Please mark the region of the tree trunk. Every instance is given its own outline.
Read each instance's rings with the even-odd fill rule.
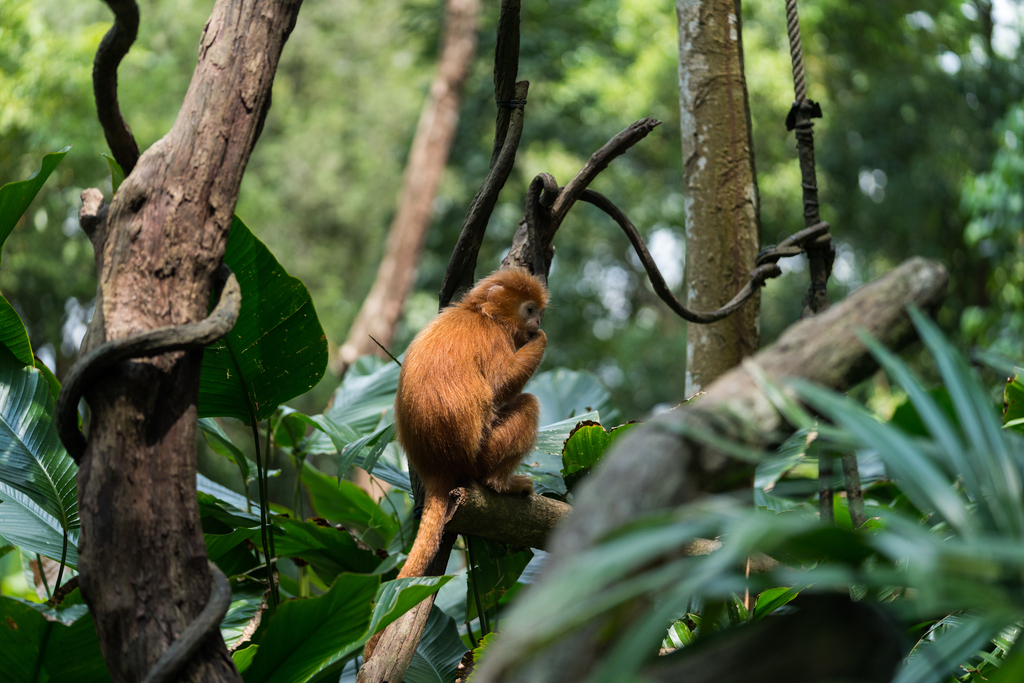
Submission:
[[[113,199],[103,241],[97,249],[101,304],[93,324],[98,341],[120,338],[152,328],[196,321],[206,317],[213,274],[222,260],[242,175],[269,108],[271,86],[283,45],[295,23],[301,0],[218,0],[200,42],[198,62],[188,93],[172,130],[144,153]],[[86,392],[92,412],[89,441],[77,482],[81,510],[80,583],[96,624],[102,651],[114,681],[138,681],[206,604],[210,582],[195,490],[196,405],[202,352],[178,353],[120,364]],[[178,678],[189,681],[241,681],[218,633],[212,635]]]
[[[375,281],[338,353],[334,369],[340,377],[360,355],[373,353],[383,355],[371,336],[386,348],[390,347],[404,303],[415,282],[418,262],[423,249],[432,214],[433,203],[458,125],[462,87],[469,73],[476,53],[479,0],[446,0],[446,20],[443,46],[437,73],[421,115],[405,172],[398,210],[389,232],[384,258],[379,267]]]
[[[687,308],[706,311],[719,308],[746,284],[760,246],[760,222],[748,100],[744,74],[739,0],[676,0],[679,32],[679,59],[680,101],[686,208],[686,260],[684,280],[688,285]],[[687,325],[686,396],[692,396],[759,348],[759,294],[755,296],[734,315],[711,325]]]

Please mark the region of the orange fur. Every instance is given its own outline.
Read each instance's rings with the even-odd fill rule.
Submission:
[[[516,467],[532,447],[538,429],[539,403],[533,395],[520,393],[541,362],[547,338],[538,325],[549,295],[542,281],[522,269],[499,270],[478,282],[457,304],[442,311],[410,344],[401,369],[395,407],[397,437],[425,486],[425,504],[416,540],[399,577],[422,576],[436,553],[452,506],[448,492],[475,480],[501,493],[532,494],[532,481],[528,476],[514,475]],[[368,659],[376,643],[376,637],[368,643],[364,656]]]

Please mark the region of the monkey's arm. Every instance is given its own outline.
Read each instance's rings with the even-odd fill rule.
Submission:
[[[520,393],[541,362],[546,346],[546,336],[543,330],[539,330],[534,338],[514,353],[507,353],[495,357],[492,376],[489,378],[495,394],[495,403],[500,406],[506,403]]]

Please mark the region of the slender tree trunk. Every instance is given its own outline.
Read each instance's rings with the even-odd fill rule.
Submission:
[[[206,316],[213,274],[222,260],[242,175],[270,105],[271,86],[283,45],[294,25],[301,0],[218,0],[201,39],[197,68],[173,129],[143,154],[113,200],[97,256],[102,304],[94,321],[99,341],[121,338],[150,328],[196,321]],[[82,521],[80,552],[81,587],[96,623],[102,651],[114,681],[139,681],[207,602],[210,581],[195,489],[196,406],[201,353],[176,353],[121,364],[86,392],[92,411],[89,444],[77,479]],[[213,634],[177,680],[187,681],[241,681],[218,633]]]
[[[443,46],[437,73],[422,111],[405,172],[398,210],[390,229],[384,257],[379,267],[375,281],[339,351],[334,370],[341,376],[360,355],[373,353],[383,355],[371,336],[387,348],[391,343],[405,301],[415,282],[418,262],[423,249],[432,214],[433,203],[458,125],[462,89],[476,55],[479,7],[479,0],[446,0],[446,19]]]
[[[739,0],[677,0],[680,60],[680,100],[686,205],[686,256],[685,281],[688,286],[687,307],[698,310],[714,310],[725,303],[746,284],[760,246],[760,222],[748,100],[744,74]],[[759,348],[759,295],[755,295],[736,315],[711,325],[688,324],[687,336],[686,396],[693,395]]]

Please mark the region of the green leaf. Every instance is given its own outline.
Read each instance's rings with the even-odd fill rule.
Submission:
[[[511,554],[504,544],[477,537],[467,537],[467,541],[471,544],[474,566],[473,571],[468,572],[468,582],[466,594],[466,621],[479,617],[476,599],[478,593],[484,613],[490,613],[491,608],[498,604],[507,591],[513,587],[525,568],[533,557],[533,552],[529,549]]]
[[[326,434],[312,440],[308,448],[310,453],[323,453],[340,452],[344,445],[375,430],[381,423],[383,416],[393,407],[400,367],[392,361],[386,362],[374,357],[361,357],[347,372],[340,386],[335,390],[330,407],[323,414],[328,420],[320,424],[328,435],[330,426],[354,435],[350,438],[337,440],[332,444]],[[337,433],[340,438],[344,433]]]
[[[340,574],[346,572],[365,574],[373,573],[381,563],[381,559],[374,553],[366,549],[360,549],[351,534],[333,527],[320,526],[311,521],[302,522],[282,517],[275,517],[272,522],[280,532],[275,531],[275,550],[279,557],[297,557],[307,561],[325,584],[329,584]],[[258,531],[253,531],[253,542],[257,541]]]
[[[23,365],[34,365],[33,353],[27,332],[23,322],[6,298],[0,295],[0,344],[4,344]]]
[[[1003,418],[1004,426],[1009,427],[1013,424],[1012,428],[1019,433],[1024,433],[1024,369],[1015,366],[1013,376],[1008,379],[1004,392],[1004,401]]]
[[[112,191],[115,195],[118,190],[125,177],[123,170],[118,162],[111,156],[105,153],[100,153],[107,161],[111,175]]]
[[[577,426],[571,433],[565,444],[562,455],[563,466],[561,474],[569,491],[573,491],[578,482],[588,475],[614,441],[630,430],[636,423],[630,423],[617,427],[610,432],[605,431],[604,427],[597,423],[585,422]]]
[[[795,587],[775,587],[763,591],[758,595],[755,603],[753,620],[758,620],[795,599],[799,594],[802,589]]]
[[[455,680],[458,667],[467,650],[459,635],[456,621],[434,606],[429,616],[423,633],[405,676],[405,683],[449,683]]]
[[[348,470],[365,448],[370,447],[370,450],[361,458],[362,466],[368,473],[372,473],[375,464],[386,446],[395,440],[396,432],[395,424],[391,422],[370,434],[360,438],[348,445],[340,455],[338,471],[340,477]]]
[[[340,523],[361,532],[361,540],[373,548],[383,548],[397,532],[399,527],[397,522],[380,508],[365,491],[350,482],[334,478],[308,466],[303,468],[302,479],[307,488],[318,516],[325,518],[335,523]]]
[[[583,421],[600,422],[600,416],[596,411],[540,427],[533,450],[525,459],[525,465],[521,466],[521,471],[530,474],[539,485],[538,493],[550,491],[562,496],[567,492],[561,475],[562,463],[562,452],[566,440],[573,429]]]
[[[259,648],[259,645],[250,645],[232,653],[232,659],[239,672],[244,674],[252,662]]]
[[[366,635],[366,639],[385,628],[428,596],[436,592],[453,577],[447,575],[438,577],[413,577],[393,580],[381,584],[374,599],[374,610],[369,629]]]
[[[236,216],[230,232],[224,260],[237,277],[242,293],[241,309],[237,323],[227,336],[204,350],[198,408],[201,417],[229,416],[251,424],[250,406],[257,421],[272,416],[280,404],[311,389],[323,378],[328,358],[327,342],[308,291],[301,281],[288,275],[269,251]]]
[[[23,493],[5,484],[0,483],[0,535],[26,552],[42,554],[59,562],[62,554],[64,532],[58,520],[44,510]],[[73,567],[77,565],[77,551],[78,531],[69,532],[69,541],[67,553],[66,564]]]
[[[357,651],[364,643],[372,612],[372,602],[379,584],[378,577],[342,574],[335,582],[328,592],[320,597],[285,600],[267,621],[267,626],[258,644],[259,649],[251,664],[244,674],[244,680],[250,683],[303,683]]]
[[[75,619],[48,619],[40,610],[46,607],[0,595],[0,650],[2,654],[3,668],[0,678],[6,683],[37,683],[41,681],[75,681],[79,683],[99,683],[111,680],[100,652],[92,617],[76,605],[73,613],[79,616]]]
[[[564,368],[558,368],[538,374],[532,378],[523,391],[537,396],[541,405],[540,424],[549,424],[574,417],[579,417],[587,413],[598,412],[611,424],[616,418],[618,413],[612,408],[610,394],[593,373],[586,371],[575,371]]]
[[[39,170],[26,180],[9,183],[0,188],[0,250],[13,229],[33,200],[52,172],[59,164],[71,147],[67,146],[61,150],[44,156]]]
[[[0,481],[25,494],[56,519],[63,530],[75,530],[79,527],[76,481],[77,466],[66,452],[58,437],[54,423],[55,403],[48,384],[40,372],[33,367],[22,365],[6,347],[0,346]]]
[[[241,475],[243,486],[247,486],[250,480],[250,474],[249,461],[238,447],[233,443],[220,425],[212,418],[202,418],[198,420],[198,425],[202,432],[207,443],[213,451],[225,457],[236,464]]]
[[[978,649],[982,647],[1003,628],[1016,618],[999,615],[988,615],[983,617],[971,616],[963,617],[956,626],[946,629],[931,642],[923,643],[914,649],[903,668],[898,673],[892,683],[937,683],[947,680],[959,670],[960,666],[970,660]]]
[[[33,365],[42,375],[49,387],[52,398],[56,401],[60,392],[61,384],[47,366],[38,358],[34,356]]]
[[[225,643],[229,649],[235,646],[242,636],[245,629],[262,604],[265,588],[263,583],[247,577],[240,577],[232,582],[232,599],[228,610],[220,625],[220,631]]]

